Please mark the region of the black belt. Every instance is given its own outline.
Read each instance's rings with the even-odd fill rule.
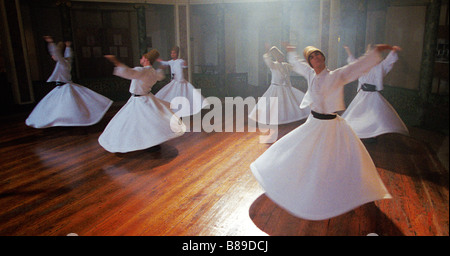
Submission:
[[[137,97],[144,96],[146,95],[142,95],[131,93],[132,96]]]
[[[371,84],[364,83],[361,87],[361,88],[363,91],[367,91],[372,92],[377,91],[376,88],[376,86]]]
[[[335,114],[324,114],[316,112],[311,110],[311,112],[314,118],[324,120],[330,120],[336,118],[337,115]]]
[[[65,84],[65,82],[58,82],[60,81],[56,82],[56,86],[60,86]]]

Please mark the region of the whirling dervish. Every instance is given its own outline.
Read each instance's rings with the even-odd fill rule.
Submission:
[[[26,120],[26,125],[36,128],[44,128],[56,126],[87,126],[95,124],[99,122],[112,104],[111,100],[86,87],[75,83],[71,81],[72,55],[71,42],[67,41],[65,43],[59,42],[56,46],[51,36],[45,36],[44,38],[48,45],[49,52],[56,63],[54,70],[47,82],[56,82],[57,86],[44,97],[35,107]]]
[[[398,58],[397,52],[402,49],[395,45],[384,60],[358,79],[357,94],[345,111],[342,116],[361,139],[369,139],[368,142],[374,142],[377,136],[387,133],[397,133],[409,135],[408,129],[395,110],[389,102],[384,98],[380,92],[384,89],[383,78],[390,72]],[[347,61],[350,63],[356,60],[347,46],[344,46],[348,55]]]
[[[292,65],[284,61],[285,58],[283,53],[275,46],[273,46],[263,55],[264,61],[271,71],[272,76],[270,86],[258,101],[256,105],[250,112],[249,117],[250,118],[260,123],[271,125],[285,124],[307,118],[310,113],[309,107],[303,109],[299,108],[305,94],[301,91],[291,85],[290,75],[292,70]],[[277,102],[270,100],[271,96],[277,98]],[[277,114],[273,112],[277,110]]]
[[[106,55],[105,58],[112,62],[115,66],[113,74],[120,77],[131,80],[130,89],[131,96],[127,102],[111,120],[98,139],[100,145],[106,150],[113,153],[123,153],[155,147],[159,149],[160,144],[167,141],[183,135],[186,130],[184,123],[173,112],[169,107],[169,103],[161,100],[157,98],[151,93],[151,89],[156,82],[164,78],[164,74],[159,70],[155,70],[152,66],[159,56],[159,52],[155,49],[143,55],[140,60],[141,67],[130,68],[121,62],[114,55]]]
[[[202,96],[200,90],[196,88],[184,78],[183,70],[187,68],[186,61],[180,58],[179,57],[179,46],[174,46],[171,51],[171,60],[165,61],[158,59],[159,63],[164,66],[170,66],[171,78],[172,80],[155,94],[156,97],[160,99],[171,103],[171,109],[180,117],[184,117],[194,115],[200,112],[202,108],[204,108],[209,105],[208,101]],[[176,104],[181,103],[183,101],[173,102],[173,100],[178,97],[184,97],[187,101],[188,104]]]
[[[381,61],[381,52],[392,47],[388,45],[378,45],[372,50],[357,60],[345,66],[332,71],[328,70],[325,64],[325,56],[321,50],[312,46],[306,47],[303,52],[304,60],[299,59],[295,46],[287,45],[288,59],[293,66],[294,71],[306,78],[308,85],[308,89],[302,102],[301,107],[311,106],[311,113],[306,122],[290,132],[277,141],[250,165],[251,171],[270,199],[292,214],[298,217],[311,220],[319,220],[328,219],[344,213],[366,203],[378,200],[392,198],[382,181],[372,160],[364,145],[343,118],[335,113],[345,109],[344,98],[344,86],[353,81],[376,65]]]

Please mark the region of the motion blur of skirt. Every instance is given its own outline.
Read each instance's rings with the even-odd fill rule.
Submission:
[[[172,80],[169,84],[166,85],[158,91],[155,95],[157,98],[170,103],[176,103],[171,101],[177,97],[183,97],[187,99],[189,104],[188,107],[184,106],[180,106],[177,104],[172,104],[171,109],[180,117],[190,116],[199,113],[201,109],[209,105],[209,104],[201,94],[200,90],[196,89],[193,85],[186,81],[185,80],[181,81]]]
[[[377,200],[392,198],[384,185],[370,156],[361,141],[347,124],[344,119],[338,116],[334,119],[324,120],[318,119],[310,115],[305,123],[295,129],[277,141],[250,165],[253,174],[269,198],[277,204],[292,214],[303,219],[314,220],[328,219],[344,213],[366,203]]]
[[[377,91],[371,92],[360,90],[350,104],[342,116],[352,128],[360,139],[371,138],[387,133],[398,133],[406,135],[409,135],[408,129],[395,110],[387,100]]]
[[[261,98],[265,98],[265,101],[259,100],[254,108],[250,111],[249,118],[260,123],[273,125],[290,123],[307,118],[310,112],[309,108],[307,109],[300,109],[300,105],[305,94],[301,91],[291,86],[283,86],[271,84]],[[278,105],[274,107],[274,103],[270,101],[270,97],[278,97]],[[274,111],[278,108],[277,117],[274,120]]]
[[[186,130],[185,126],[179,118],[168,107],[169,104],[156,98],[153,94],[138,96],[131,96],[127,102],[110,121],[101,135],[98,140],[100,145],[106,150],[113,153],[118,152],[122,153],[144,149],[152,147],[179,136],[183,135]]]
[[[106,97],[95,92],[83,86],[73,83],[68,83],[56,87],[45,96],[36,106],[26,120],[26,125],[36,128],[44,128],[56,126],[87,126],[95,124],[101,120],[113,102]]]

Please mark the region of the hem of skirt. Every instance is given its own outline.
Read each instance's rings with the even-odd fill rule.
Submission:
[[[107,151],[111,153],[124,153],[141,150],[144,150],[154,146],[159,145],[163,143],[181,136],[186,132],[181,132],[179,133],[174,133],[172,137],[171,135],[170,137],[163,140],[161,140],[157,142],[147,144],[144,146],[137,147],[131,148],[132,147],[124,148],[120,148],[109,145],[106,143],[102,142],[102,141],[99,137],[98,141],[100,145],[101,146]]]
[[[33,128],[39,129],[55,127],[68,127],[75,126],[79,127],[86,126],[90,126],[96,124],[101,121],[106,113],[109,109],[113,103],[113,101],[110,101],[108,105],[106,106],[104,110],[98,118],[97,120],[87,123],[67,123],[53,124],[41,126],[38,126],[34,124],[29,124],[28,119],[25,122],[26,125]]]
[[[262,178],[259,173],[257,168],[252,163],[250,166],[252,172],[256,179],[263,189],[268,198],[269,198],[276,204],[294,216],[304,219],[308,220],[317,221],[330,219],[346,213],[355,209],[360,206],[361,206],[370,202],[376,201],[384,199],[392,199],[392,197],[388,192],[381,196],[374,198],[367,198],[358,201],[358,203],[353,206],[346,207],[341,210],[330,212],[326,214],[306,214],[292,211],[287,207],[279,202],[276,198],[280,198],[277,193],[268,192]]]

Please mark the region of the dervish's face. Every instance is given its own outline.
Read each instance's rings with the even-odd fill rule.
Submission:
[[[142,56],[140,60],[140,64],[145,67],[145,66],[149,66],[150,64],[149,60],[143,56]]]
[[[309,56],[309,62],[310,62],[312,67],[314,68],[323,67],[325,64],[325,57],[318,51],[314,52]]]
[[[176,51],[171,51],[171,58],[175,60],[176,59],[178,58],[178,55]]]

